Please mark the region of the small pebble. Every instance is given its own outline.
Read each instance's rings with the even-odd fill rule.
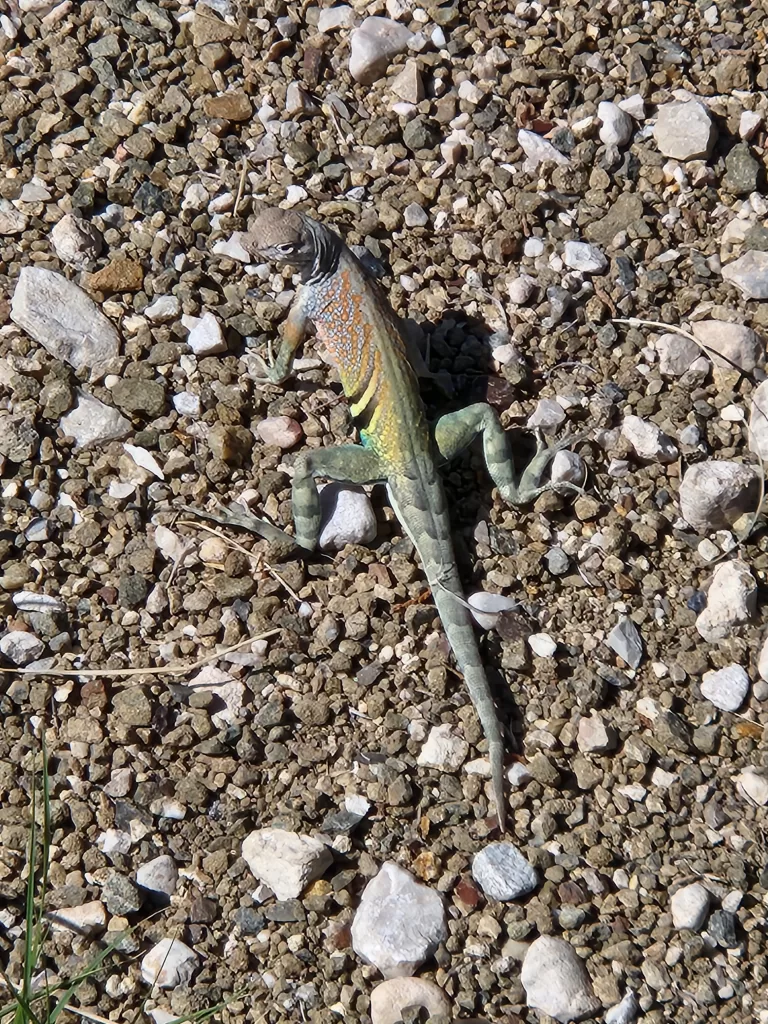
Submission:
[[[539,881],[537,872],[513,844],[506,842],[499,842],[486,846],[474,856],[472,863],[472,876],[488,898],[493,900],[506,901],[514,900],[531,892],[537,887]]]
[[[721,710],[733,712],[738,710],[744,702],[749,691],[750,683],[749,677],[744,668],[734,663],[723,668],[706,672],[703,677],[700,688],[703,696]]]

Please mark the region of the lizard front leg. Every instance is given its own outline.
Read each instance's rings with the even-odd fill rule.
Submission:
[[[569,437],[549,447],[539,437],[536,454],[526,466],[518,478],[515,473],[514,460],[508,444],[508,436],[493,408],[482,402],[439,418],[433,429],[434,439],[441,459],[446,462],[454,458],[478,436],[482,436],[485,461],[490,474],[503,499],[511,505],[527,505],[544,491],[561,489],[580,490],[573,484],[564,485],[542,482],[544,474],[556,452],[571,446],[578,437]]]
[[[272,355],[271,340],[268,344],[268,362],[258,355],[252,356],[261,374],[253,379],[258,383],[280,384],[290,375],[296,353],[306,336],[309,320],[299,295],[291,309],[283,327],[281,343],[275,360]]]
[[[321,518],[320,501],[316,478],[323,477],[335,481],[361,485],[382,481],[385,475],[376,454],[363,446],[350,444],[332,448],[319,449],[300,455],[295,464],[292,494],[292,503],[296,543],[303,548],[312,551],[316,546],[320,532]]]

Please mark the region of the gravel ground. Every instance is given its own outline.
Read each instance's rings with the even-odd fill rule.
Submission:
[[[48,905],[57,917],[44,950],[48,975],[71,976],[129,924],[132,933],[72,1001],[116,1021],[143,1009],[159,1024],[235,995],[223,1019],[394,1022],[415,1002],[438,1016],[512,1023],[550,1020],[767,1022],[766,855],[768,656],[761,652],[767,539],[754,520],[768,438],[757,398],[768,318],[765,15],[759,4],[671,3],[374,3],[328,8],[231,0],[9,0],[0,16],[0,465],[3,499],[0,651],[5,669],[0,695],[0,963],[18,980],[22,958],[24,866],[33,764],[44,731],[50,756],[53,836]],[[452,662],[414,554],[381,494],[350,496],[319,557],[306,565],[231,527],[212,534],[180,504],[211,510],[240,497],[281,526],[290,524],[290,468],[299,451],[350,439],[347,407],[333,372],[311,342],[286,389],[260,388],[249,377],[249,351],[265,352],[293,298],[292,278],[251,262],[237,235],[270,203],[307,211],[370,253],[369,262],[452,397],[424,383],[432,412],[487,396],[525,457],[534,424],[550,434],[587,431],[574,448],[589,470],[585,492],[574,501],[548,492],[524,513],[503,508],[474,449],[446,474],[465,586],[516,599],[480,640],[509,740],[510,847],[496,847],[482,734]],[[194,670],[127,676],[118,670],[195,664]],[[49,668],[97,670],[78,679],[38,674]],[[613,323],[633,317],[670,326]]]

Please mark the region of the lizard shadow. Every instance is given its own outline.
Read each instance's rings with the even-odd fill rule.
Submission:
[[[448,372],[454,389],[446,396],[438,381],[429,378],[422,382],[422,394],[430,420],[476,403],[488,403],[500,414],[517,401],[532,394],[534,378],[521,361],[498,370],[492,349],[509,340],[498,336],[487,323],[462,311],[446,310],[435,322],[406,322],[407,328],[420,344],[431,372]],[[482,563],[486,552],[503,560],[513,558],[519,553],[519,544],[509,531],[489,524],[493,507],[493,483],[485,465],[480,437],[441,471],[450,509],[455,557],[467,593],[481,589],[485,574]],[[537,630],[533,610],[524,609],[504,615],[498,629],[477,636],[485,653],[483,660],[496,703],[516,749],[521,750],[524,730],[523,710],[514,698],[511,684],[526,676],[525,653],[527,635]],[[535,454],[535,438],[530,431],[508,431],[518,470]],[[506,663],[503,669],[493,667]]]

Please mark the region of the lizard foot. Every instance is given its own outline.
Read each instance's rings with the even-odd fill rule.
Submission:
[[[249,370],[251,378],[256,384],[263,384],[280,385],[285,379],[286,375],[281,372],[277,366],[274,357],[271,339],[267,339],[267,360],[256,353],[249,353]]]

